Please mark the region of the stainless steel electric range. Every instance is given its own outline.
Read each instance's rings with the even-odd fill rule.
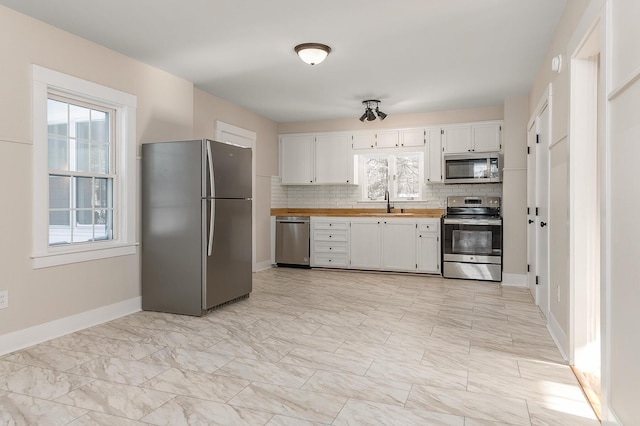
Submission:
[[[442,242],[443,276],[449,278],[455,278],[494,281],[502,281],[502,251],[503,237],[502,233],[501,202],[500,197],[488,196],[453,196],[447,198],[447,205],[446,214],[442,220],[443,237]]]

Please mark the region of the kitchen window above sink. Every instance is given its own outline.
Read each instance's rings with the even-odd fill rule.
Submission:
[[[424,152],[397,152],[382,154],[378,153],[360,154],[354,156],[354,167],[356,179],[356,183],[360,185],[361,191],[361,200],[366,201],[385,201],[385,191],[389,191],[391,201],[400,201],[421,200],[424,171]]]

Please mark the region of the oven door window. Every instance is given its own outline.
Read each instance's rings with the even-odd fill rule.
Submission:
[[[444,224],[444,254],[477,255],[500,256],[502,243],[501,226],[497,225],[448,224]]]
[[[452,250],[454,254],[482,254],[491,255],[493,250],[492,247],[492,235],[491,231],[454,230],[452,236]]]

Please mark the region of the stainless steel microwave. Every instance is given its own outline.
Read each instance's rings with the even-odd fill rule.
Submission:
[[[502,182],[502,178],[503,158],[501,153],[497,152],[473,152],[475,153],[452,154],[444,154],[444,184],[479,183],[497,183]]]

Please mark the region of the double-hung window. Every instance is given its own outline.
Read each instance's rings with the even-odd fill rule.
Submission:
[[[48,140],[49,208],[48,246],[76,244],[114,239],[114,210],[114,189],[117,185],[117,177],[114,158],[115,150],[113,124],[115,116],[115,110],[50,93],[47,102]]]
[[[385,194],[388,190],[391,200],[400,201],[421,200],[424,178],[424,152],[409,152],[397,150],[393,152],[357,154],[355,163],[357,168],[357,182],[360,186],[362,191],[361,198],[365,201],[380,201],[385,199]]]
[[[136,189],[136,153],[135,130],[136,97],[104,86],[34,65],[33,70],[33,145],[34,158],[33,219],[33,266],[37,268],[135,253]]]

